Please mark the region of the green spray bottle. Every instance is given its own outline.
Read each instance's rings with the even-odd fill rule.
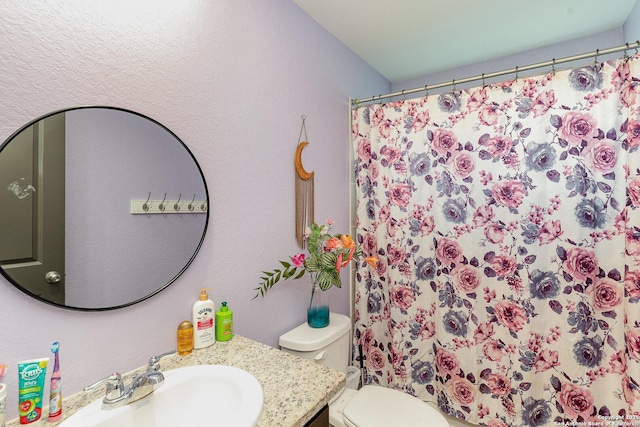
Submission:
[[[231,339],[233,335],[233,319],[232,321],[233,312],[228,309],[227,302],[222,302],[220,310],[216,312],[215,317],[215,335],[216,341],[227,341]]]

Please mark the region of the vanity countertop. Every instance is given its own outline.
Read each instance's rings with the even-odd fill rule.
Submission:
[[[257,426],[262,427],[301,427],[325,406],[329,400],[345,383],[344,373],[330,369],[318,364],[246,338],[235,335],[232,340],[225,342],[216,342],[213,346],[199,350],[194,350],[192,354],[184,357],[176,355],[165,357],[160,361],[161,370],[166,371],[186,366],[209,364],[217,364],[234,366],[245,370],[253,375],[262,385],[264,394],[264,409]],[[63,416],[68,417],[82,407],[103,396],[105,390],[101,388],[88,393],[81,392],[63,399]],[[7,423],[7,427],[19,427],[18,418]],[[129,380],[132,374],[145,367],[123,375],[123,379]],[[43,426],[58,426],[62,421],[53,423],[43,422]]]

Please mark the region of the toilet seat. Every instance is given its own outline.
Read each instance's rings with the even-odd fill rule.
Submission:
[[[427,425],[431,427],[449,427],[448,422],[438,411],[419,399],[403,392],[380,386],[372,385],[366,385],[358,391],[344,409],[344,420],[346,425],[350,427],[384,427],[388,426],[423,427]]]

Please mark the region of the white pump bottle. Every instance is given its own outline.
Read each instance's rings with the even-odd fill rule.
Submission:
[[[215,343],[215,329],[214,325],[215,313],[215,304],[208,296],[207,292],[210,288],[202,288],[199,299],[193,306],[192,317],[192,321],[194,329],[194,349],[200,349],[208,347]]]

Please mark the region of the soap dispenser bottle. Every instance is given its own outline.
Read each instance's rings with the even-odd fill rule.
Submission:
[[[215,341],[215,330],[214,326],[215,306],[213,301],[208,296],[207,292],[210,288],[202,288],[199,299],[193,306],[192,317],[192,321],[194,328],[194,349],[202,349],[211,346]]]

